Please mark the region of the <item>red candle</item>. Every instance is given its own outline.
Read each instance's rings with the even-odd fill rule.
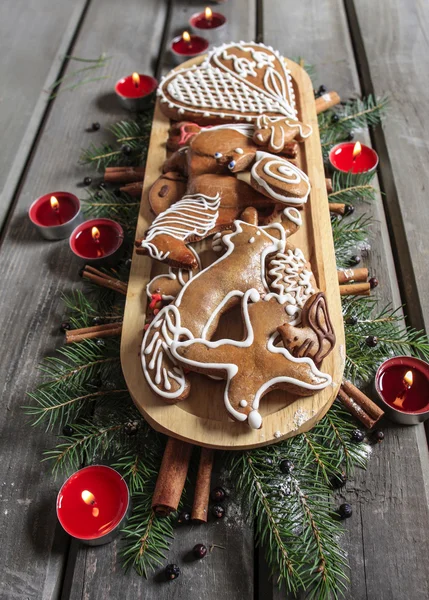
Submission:
[[[345,142],[336,145],[331,150],[329,154],[329,159],[332,166],[336,169],[343,172],[362,173],[374,171],[378,164],[378,155],[373,149],[358,142]]]
[[[125,517],[129,506],[129,493],[127,485],[121,475],[112,468],[104,466],[88,466],[73,474],[63,485],[57,497],[57,516],[62,526],[69,535],[82,540],[104,543],[111,540],[105,538],[115,530]]]
[[[56,191],[44,195],[35,200],[29,208],[29,218],[39,231],[44,238],[49,239],[63,239],[69,236],[71,232],[81,220],[80,205],[79,199],[73,194],[66,192]]]
[[[100,218],[87,221],[78,226],[73,232],[70,238],[70,245],[71,249],[77,256],[86,260],[98,260],[110,257],[119,250],[123,242],[124,236],[122,227],[114,221],[109,219]]]
[[[209,42],[205,38],[195,35],[191,35],[185,31],[182,35],[173,39],[171,46],[172,51],[176,58],[182,60],[185,58],[191,58],[197,56],[206,52],[209,46]]]
[[[154,96],[155,91],[158,85],[157,80],[153,77],[135,72],[135,73],[119,80],[116,84],[115,91],[123,107],[129,110],[137,111],[147,109],[150,105]]]
[[[429,365],[420,359],[406,356],[399,356],[387,360],[378,368],[375,380],[375,388],[385,405],[387,414],[396,421],[406,424],[418,423],[429,416]]]
[[[189,22],[192,28],[199,29],[209,30],[216,29],[223,26],[226,21],[226,17],[220,13],[213,13],[211,9],[207,7],[204,12],[193,14]]]

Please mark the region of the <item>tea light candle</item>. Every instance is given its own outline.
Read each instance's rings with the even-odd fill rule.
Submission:
[[[111,264],[117,261],[122,255],[124,236],[122,227],[116,222],[112,220],[103,218],[99,218],[86,221],[77,227],[72,233],[70,237],[70,247],[74,254],[79,257],[90,263],[107,263]]]
[[[68,238],[77,225],[83,221],[83,216],[81,212],[79,199],[73,194],[66,192],[57,191],[46,194],[35,200],[31,205],[28,213],[30,219],[43,238],[50,240],[58,240]]]
[[[371,148],[358,142],[354,143],[350,142],[345,142],[336,145],[329,151],[329,160],[333,168],[344,173],[350,172],[355,173],[369,173],[374,171],[378,164],[378,154]]]
[[[115,86],[115,91],[121,104],[126,110],[138,112],[149,108],[154,97],[159,82],[154,78],[150,76],[134,72],[133,74],[123,78],[118,81]]]
[[[177,64],[189,59],[194,58],[205,53],[210,45],[206,38],[196,35],[190,35],[186,30],[182,35],[175,38],[171,41],[171,51]]]
[[[221,33],[225,30],[227,20],[225,16],[218,12],[214,12],[208,7],[206,7],[204,12],[196,13],[192,15],[189,21],[189,25],[194,32],[198,34],[203,32],[204,36],[211,42],[217,41],[220,37]]]
[[[109,467],[98,465],[86,467],[76,472],[63,484],[58,495],[56,505],[58,518],[63,528],[68,534],[85,543],[92,546],[110,543],[123,526],[130,510],[130,497],[127,485],[120,473]]]
[[[375,379],[375,388],[386,413],[393,421],[403,424],[410,425],[419,423],[429,418],[429,364],[417,358],[406,356],[398,356],[387,360],[380,365],[377,371]]]

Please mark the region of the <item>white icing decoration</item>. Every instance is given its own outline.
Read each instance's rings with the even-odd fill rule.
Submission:
[[[275,433],[274,431],[274,436],[276,439],[280,438],[282,434],[281,433],[278,429]]]
[[[249,426],[253,429],[258,429],[261,427],[262,423],[262,417],[258,411],[254,409],[250,412],[248,416],[248,420]]]
[[[218,210],[220,203],[220,193],[213,197],[206,196],[201,194],[184,196],[180,201],[175,203],[165,211],[156,217],[146,234],[145,238],[142,242],[141,246],[147,249],[151,257],[161,261],[166,259],[170,252],[163,253],[151,242],[156,236],[163,235],[167,235],[181,240],[185,240],[192,236],[205,237],[210,230],[215,226],[218,215]]]
[[[310,190],[310,184],[308,176],[296,166],[287,160],[265,152],[256,151],[256,161],[253,166],[251,171],[251,175],[261,187],[262,187],[269,193],[271,197],[283,203],[303,204],[307,201]],[[281,183],[292,184],[300,184],[301,181],[305,182],[307,189],[306,194],[301,198],[297,198],[288,196],[286,191],[282,193],[274,191],[267,181],[256,172],[260,162],[267,158],[270,159],[263,167],[263,172],[267,177],[277,180]]]
[[[249,44],[240,44],[232,43],[213,50],[203,64],[197,68],[173,71],[166,76],[159,89],[160,96],[168,101],[170,106],[186,109],[204,116],[220,116],[220,118],[233,118],[239,120],[242,115],[251,120],[262,114],[268,113],[295,119],[297,114],[291,77],[282,59],[277,60],[268,48],[263,45],[257,50]],[[262,89],[250,81],[247,77],[254,77],[258,68],[265,69]],[[249,53],[249,58],[236,56],[227,52],[234,49]],[[226,66],[220,61],[225,55],[232,60],[232,65]],[[165,91],[169,94],[167,99]]]
[[[302,225],[302,218],[301,214],[299,210],[293,207],[289,207],[283,210],[286,217],[291,221],[297,225],[300,226]]]
[[[331,100],[331,95],[328,93],[326,93],[322,95],[323,100],[327,101],[325,102],[330,102]]]
[[[240,134],[246,137],[251,139],[253,137],[254,127],[253,125],[241,124],[221,124],[223,125],[209,126],[203,127],[200,129],[204,131],[229,130],[233,130]]]
[[[250,242],[251,244],[255,242],[255,237],[252,236],[249,240],[249,244]]]
[[[272,118],[265,115],[257,117],[255,129],[265,129],[270,128],[271,130],[270,145],[276,150],[280,151],[284,148],[285,140],[285,128],[297,128],[299,131],[299,135],[304,139],[310,136],[312,132],[312,127],[307,125],[308,131],[304,131],[302,123],[293,119],[283,119],[277,127],[277,132],[279,128],[281,132],[280,144],[275,144],[275,137],[276,129],[273,125],[280,120],[276,117]],[[263,136],[259,133],[257,136],[260,141],[263,141]]]
[[[260,132],[256,137],[262,142],[263,142],[264,138],[262,134]]]
[[[235,151],[236,153],[242,155],[240,154],[244,154],[244,153],[243,149],[238,147],[238,148],[235,149]]]
[[[188,277],[188,282],[194,275],[194,271],[180,268],[169,267],[169,271],[167,274],[163,274],[156,276],[147,284],[146,288],[146,292],[149,299],[151,299],[152,295],[149,289],[154,286],[155,281],[164,278],[168,278],[172,280],[176,280],[177,279],[182,287],[187,283],[184,278],[184,274],[187,273]],[[190,246],[188,248],[194,255],[197,261],[198,265],[198,270],[202,269],[201,268],[201,261],[197,252]],[[175,297],[170,295],[162,294],[162,300],[168,302],[172,301]],[[162,324],[158,321],[155,325],[155,327],[159,327]]]
[[[241,400],[239,404],[240,404],[240,406],[244,408],[244,406],[245,408],[248,404],[246,400]]]
[[[217,151],[214,155],[214,158],[220,158],[224,155],[222,153],[218,152]]]

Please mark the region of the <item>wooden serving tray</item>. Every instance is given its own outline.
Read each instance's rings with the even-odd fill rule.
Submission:
[[[121,343],[121,362],[127,385],[135,403],[149,424],[162,433],[202,446],[224,449],[243,449],[267,445],[308,430],[323,417],[336,397],[344,369],[345,345],[343,322],[325,179],[312,84],[306,72],[297,64],[287,59],[294,86],[299,119],[313,127],[313,134],[300,146],[299,165],[310,177],[311,193],[303,212],[303,225],[291,239],[293,245],[298,246],[310,262],[319,289],[324,291],[337,341],[334,350],[322,363],[321,370],[332,375],[333,385],[311,396],[297,399],[280,390],[272,391],[262,399],[260,409],[263,419],[262,429],[252,430],[247,423],[233,422],[226,411],[223,398],[225,381],[218,382],[191,372],[191,393],[187,399],[173,405],[167,404],[149,388],[146,382],[141,365],[140,354],[147,303],[146,284],[156,274],[167,272],[167,268],[148,257],[134,253],[128,288]],[[141,239],[153,219],[148,202],[149,189],[162,172],[162,165],[167,156],[166,143],[170,121],[162,114],[158,100],[155,110],[136,236]],[[210,238],[194,245],[205,267],[216,259]],[[223,317],[221,325],[228,327],[228,337],[238,317],[234,310]],[[190,67],[203,61],[204,57],[182,63],[179,68]]]

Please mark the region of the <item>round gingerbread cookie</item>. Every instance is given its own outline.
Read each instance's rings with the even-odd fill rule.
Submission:
[[[158,178],[150,189],[149,196],[149,201],[152,211],[156,216],[168,209],[173,204],[181,199],[186,194],[187,180],[181,173],[174,172],[167,172]]]
[[[307,201],[310,190],[310,184],[308,176],[298,167],[291,162],[281,157],[264,152],[259,151],[256,155],[256,161],[253,166],[251,172],[251,183],[253,187],[263,194],[270,198],[275,202],[294,206],[303,204]]]

